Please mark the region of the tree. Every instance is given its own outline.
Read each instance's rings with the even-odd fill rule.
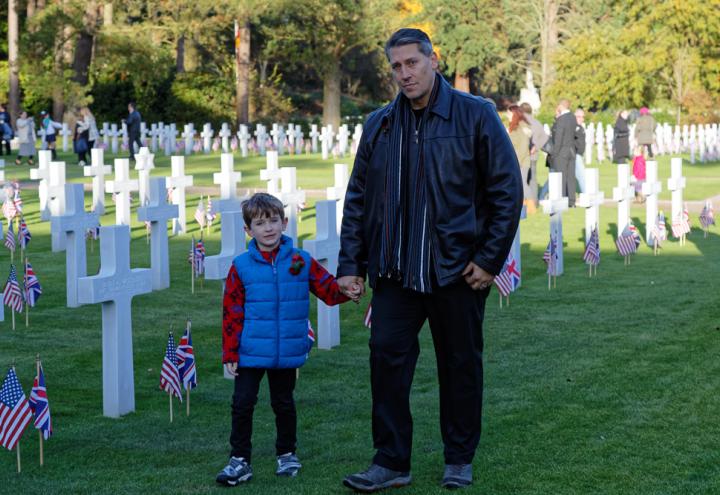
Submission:
[[[18,44],[19,20],[17,9],[17,0],[8,0],[8,54],[9,82],[8,101],[9,107],[8,109],[13,123],[19,114],[20,102],[20,88],[18,58],[19,48]]]

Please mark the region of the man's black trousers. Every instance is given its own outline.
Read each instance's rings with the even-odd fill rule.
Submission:
[[[485,301],[489,290],[474,291],[463,280],[446,287],[434,289],[432,294],[423,294],[402,288],[400,283],[387,279],[378,279],[372,298],[372,317],[370,347],[371,384],[373,401],[372,412],[373,439],[376,452],[373,462],[389,469],[406,472],[410,469],[413,428],[409,402],[410,390],[419,353],[418,334],[426,319],[429,320],[436,356],[439,386],[440,418],[441,433],[444,444],[444,457],[447,464],[470,464],[480,440],[483,382],[482,354],[483,348],[482,325]]]
[[[257,400],[260,383],[264,374],[267,373],[270,393],[271,405],[275,414],[277,435],[276,440],[276,455],[295,453],[297,433],[297,417],[293,394],[296,382],[296,369],[272,369],[238,368],[235,380],[232,408],[232,421],[230,441],[231,447],[231,456],[244,458],[249,463],[251,462],[253,413]]]

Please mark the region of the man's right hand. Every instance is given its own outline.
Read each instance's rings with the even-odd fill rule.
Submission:
[[[364,278],[357,276],[344,276],[337,279],[338,286],[340,287],[341,292],[355,302],[358,302],[365,292]]]
[[[228,373],[229,374],[233,376],[237,376],[237,369],[238,363],[236,362],[228,362],[224,364],[225,368]]]

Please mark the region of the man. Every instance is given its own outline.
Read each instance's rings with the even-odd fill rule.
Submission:
[[[568,197],[568,205],[573,208],[575,204],[576,183],[575,170],[576,159],[575,136],[577,122],[574,115],[570,111],[570,104],[567,99],[563,99],[559,103],[556,109],[556,117],[551,130],[551,134],[553,142],[550,165],[551,172],[562,172],[562,194]]]
[[[530,154],[531,160],[530,175],[530,179],[528,184],[531,196],[528,198],[524,198],[534,202],[534,206],[537,207],[538,198],[537,179],[537,163],[540,151],[549,139],[549,137],[545,131],[543,126],[532,114],[533,110],[530,104],[524,102],[520,104],[521,111],[523,111],[531,129],[531,147]]]
[[[577,180],[578,192],[585,192],[584,173],[585,169],[584,164],[584,155],[586,147],[586,137],[584,120],[585,116],[584,109],[578,108],[575,112],[576,125],[574,138],[575,142],[575,150],[576,154],[575,161],[575,176]]]
[[[366,493],[410,483],[412,424],[408,398],[419,351],[418,334],[425,320],[429,319],[438,364],[441,429],[444,444],[445,468],[442,484],[447,487],[467,487],[472,481],[472,461],[480,436],[482,396],[482,324],[485,300],[495,277],[502,269],[518,226],[522,200],[521,172],[512,145],[492,103],[452,89],[436,71],[439,63],[426,33],[416,29],[400,29],[387,41],[385,51],[400,92],[393,102],[368,116],[347,190],[342,226],[338,284],[348,293],[363,293],[365,277],[373,289],[370,355],[373,442],[377,452],[368,470],[344,478],[345,486]]]
[[[11,156],[11,141],[14,136],[10,114],[7,112],[4,104],[0,104],[0,155],[6,154]],[[5,149],[5,153],[3,153],[3,148]]]
[[[656,125],[655,121],[647,107],[642,107],[639,112],[640,116],[636,122],[635,131],[636,143],[646,149],[649,157],[654,158],[653,149],[653,145],[655,141],[655,129]]]
[[[140,138],[140,132],[141,116],[134,102],[130,102],[128,105],[128,111],[129,115],[126,122],[129,141],[130,160],[135,162],[134,152],[135,154],[134,144],[137,143],[139,149],[142,145]]]

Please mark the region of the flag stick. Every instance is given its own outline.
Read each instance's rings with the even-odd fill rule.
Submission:
[[[43,441],[43,435],[42,430],[38,430],[39,438],[39,446],[40,464],[41,468],[44,464],[44,460]],[[37,354],[36,359],[36,376],[40,377],[40,361],[39,354]]]
[[[597,276],[597,272],[598,264],[595,264],[594,267],[594,275]]]
[[[557,288],[556,287],[557,276],[555,275],[553,275],[553,288]]]
[[[551,276],[552,275],[548,274],[548,290],[552,289],[551,288]]]
[[[191,250],[191,292],[193,295],[195,291],[194,287],[195,283],[195,240],[193,235],[192,239]]]
[[[172,393],[170,392],[168,393],[169,399],[169,405],[170,423],[174,422],[173,421],[173,412]]]
[[[502,295],[498,290],[499,298],[499,307],[502,309],[503,306],[502,301],[503,303],[502,299]]]
[[[588,265],[589,269],[589,277],[592,277],[592,264],[590,264]]]
[[[21,459],[20,446],[20,442],[18,439],[18,442],[16,446],[17,462],[17,472],[20,473],[21,471]]]
[[[506,306],[508,306],[509,308],[510,303],[510,299],[509,294],[506,297]]]
[[[16,329],[15,318],[15,312],[13,308],[11,308],[12,320],[12,330],[14,330]]]
[[[190,414],[190,387],[186,388],[186,415],[189,416]]]

